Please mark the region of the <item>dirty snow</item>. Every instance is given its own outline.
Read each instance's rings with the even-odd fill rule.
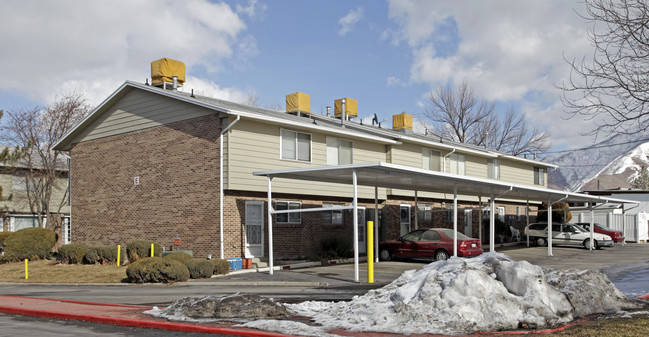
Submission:
[[[548,274],[540,267],[524,261],[516,261],[501,253],[487,253],[478,257],[469,259],[454,258],[429,264],[422,269],[406,271],[396,280],[382,288],[373,290],[362,296],[357,296],[348,302],[319,302],[313,301],[284,305],[293,315],[311,317],[312,325],[292,320],[258,320],[242,324],[241,326],[298,335],[330,336],[329,331],[336,329],[344,329],[350,331],[372,331],[404,334],[427,333],[454,334],[478,331],[498,331],[525,328],[531,329],[551,327],[591,313],[608,312],[638,307],[635,303],[627,298],[617,290],[604,274],[597,272],[547,270]]]

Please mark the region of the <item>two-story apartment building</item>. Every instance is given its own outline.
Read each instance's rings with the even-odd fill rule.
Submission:
[[[23,159],[15,163],[10,163],[5,166],[0,167],[0,186],[2,190],[2,195],[0,201],[0,231],[11,232],[26,228],[39,226],[37,211],[40,207],[34,207],[39,201],[36,194],[31,191],[36,187],[27,177],[28,167]],[[48,217],[42,214],[43,226],[54,229],[59,237],[59,244],[70,243],[70,208],[67,190],[68,186],[68,173],[67,156],[63,155],[60,159],[57,168],[59,175],[53,187],[49,205],[50,213]]]
[[[396,130],[367,125],[348,119],[355,109],[342,108],[348,117],[310,114],[303,94],[287,96],[287,112],[280,112],[127,81],[111,95],[56,145],[56,149],[69,151],[71,162],[72,241],[96,244],[122,244],[133,239],[146,239],[158,241],[167,249],[172,249],[174,239],[181,239],[181,248],[193,250],[195,256],[218,255],[223,247],[225,257],[266,257],[268,247],[264,233],[266,220],[266,178],[252,175],[256,171],[373,162],[384,162],[431,170],[511,182],[523,185],[545,187],[547,170],[551,164],[441,139],[437,137],[412,134],[412,117],[406,114],[395,115]],[[317,255],[323,239],[336,236],[349,238],[353,223],[350,211],[325,209],[350,203],[349,186],[331,183],[282,180],[274,183],[272,207],[276,210],[322,207],[322,212],[277,214],[273,220],[274,254],[277,258]],[[379,236],[383,239],[393,239],[417,227],[451,227],[449,195],[378,188],[378,197],[381,211]],[[460,196],[460,230],[476,238],[482,232],[478,224],[483,211],[477,197]],[[526,203],[501,201],[497,204],[499,217],[515,225],[524,223]],[[359,224],[372,218],[375,199],[375,188],[359,187]]]

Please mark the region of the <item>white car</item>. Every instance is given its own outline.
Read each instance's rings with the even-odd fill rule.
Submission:
[[[586,231],[581,227],[573,224],[563,223],[553,223],[552,228],[552,241],[553,245],[565,245],[582,246],[588,250],[590,247],[590,232]],[[530,241],[539,246],[546,246],[548,236],[547,227],[547,223],[533,223],[526,227],[524,231],[525,235],[524,240],[529,233]],[[610,236],[598,233],[593,233],[594,248],[599,249],[602,247],[606,247],[613,246],[613,241]]]

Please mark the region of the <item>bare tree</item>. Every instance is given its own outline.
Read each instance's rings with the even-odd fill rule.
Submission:
[[[3,128],[6,140],[24,149],[24,156],[18,163],[17,168],[24,176],[26,196],[31,212],[37,216],[41,228],[52,211],[51,199],[55,186],[60,178],[66,176],[63,172],[67,171],[66,157],[60,152],[52,149],[53,145],[87,114],[89,108],[83,96],[76,93],[61,96],[52,105],[45,108],[36,108],[29,110],[19,110],[7,112],[7,124]],[[59,214],[67,199],[67,187],[61,200],[56,200],[58,206],[55,212]]]
[[[549,133],[541,131],[537,128],[530,128],[526,120],[522,114],[512,107],[501,117],[497,114],[495,103],[477,98],[472,89],[467,83],[462,83],[455,89],[450,86],[441,86],[435,91],[430,93],[430,106],[425,115],[433,124],[437,133],[442,136],[459,142],[481,146],[515,155],[528,154],[545,151],[549,148]]]
[[[603,133],[633,133],[646,130],[649,125],[649,54],[649,2],[641,0],[585,0],[586,13],[582,15],[592,26],[589,30],[589,39],[594,48],[592,57],[575,60],[567,60],[572,69],[568,83],[562,83],[560,88],[564,90],[562,101],[569,110],[570,118],[579,115],[596,122],[591,134]]]

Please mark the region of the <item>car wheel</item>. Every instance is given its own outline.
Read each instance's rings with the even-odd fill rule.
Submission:
[[[603,247],[599,246],[596,240],[594,240],[594,245],[595,249],[599,250],[600,249]]]
[[[389,261],[393,259],[393,257],[389,250],[385,249],[382,249],[379,254],[380,259],[384,261]]]
[[[547,240],[545,238],[539,237],[535,239],[535,242],[537,246],[547,246]]]
[[[444,250],[438,250],[435,254],[435,260],[437,261],[441,261],[448,260],[449,256],[448,252],[447,252]]]
[[[584,239],[584,245],[583,243],[584,248],[589,249],[590,249],[590,239],[586,239],[585,241]],[[597,243],[597,241],[593,239],[594,248],[597,249],[601,249],[601,248]]]

